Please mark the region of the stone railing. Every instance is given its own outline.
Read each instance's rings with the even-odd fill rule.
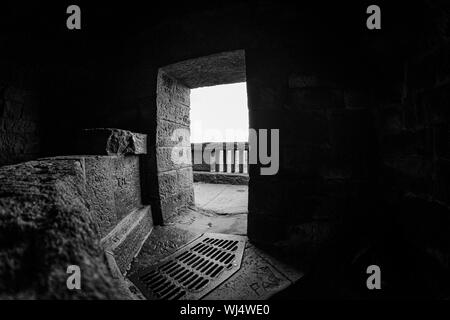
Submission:
[[[191,146],[193,170],[196,171],[202,171],[222,173],[235,173],[248,174],[248,142],[218,142],[216,143],[192,143]],[[208,150],[211,150],[207,156],[204,156]],[[198,159],[201,159],[201,163],[199,163]]]
[[[192,163],[194,174],[194,182],[222,183],[237,184],[248,184],[248,165],[249,149],[248,142],[215,142],[211,143],[191,143]]]

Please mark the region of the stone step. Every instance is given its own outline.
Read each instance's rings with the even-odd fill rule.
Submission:
[[[126,274],[127,270],[130,265],[132,260],[139,252],[143,244],[151,232],[153,227],[152,215],[150,206],[146,206],[135,210],[130,213],[117,224],[116,227],[101,240],[101,244],[105,250],[106,254],[115,260],[116,264],[122,275]]]

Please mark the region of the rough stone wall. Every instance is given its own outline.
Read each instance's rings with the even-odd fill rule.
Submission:
[[[24,85],[19,82],[15,82],[11,79],[0,79],[0,166],[34,159],[39,155],[40,149],[40,125],[38,108],[39,106],[38,96],[36,91],[27,89]],[[7,70],[0,69],[4,72]]]
[[[134,210],[142,206],[140,176],[139,156],[64,156],[50,158],[52,162],[59,161],[78,161],[82,166],[85,187],[86,191],[85,198],[88,208],[92,213],[92,219],[97,226],[100,237],[104,237],[127,215]]]
[[[28,162],[11,166],[5,166],[0,169],[0,289],[2,299],[122,299],[127,297],[120,291],[119,283],[113,277],[107,266],[106,258],[99,243],[99,233],[86,200],[83,166],[81,160],[65,159]],[[69,265],[79,265],[82,273],[82,290],[68,290],[66,285],[67,275],[66,270]]]
[[[164,71],[160,70],[158,74],[157,93],[157,108],[156,149],[156,158],[158,174],[159,194],[162,217],[163,221],[176,213],[181,207],[185,207],[193,204],[194,199],[193,188],[193,176],[191,158],[190,130],[189,107],[190,89],[175,79],[167,75]]]

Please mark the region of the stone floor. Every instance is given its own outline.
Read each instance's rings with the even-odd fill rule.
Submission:
[[[179,229],[198,233],[208,232],[242,235],[247,235],[247,213],[248,191],[248,186],[244,185],[210,184],[204,183],[195,183],[194,186],[196,208],[187,209],[180,215],[176,216],[166,224],[175,226]]]
[[[156,264],[179,248],[198,237],[204,232],[235,234],[246,238],[247,224],[247,210],[248,186],[242,185],[231,185],[196,183],[194,186],[196,202],[196,207],[187,209],[180,214],[174,217],[163,226],[156,226],[143,246],[139,254],[134,260],[128,273],[130,279],[137,272],[149,266]],[[259,300],[268,298],[290,286],[303,276],[302,272],[282,262],[249,242],[247,242],[240,270],[202,299],[235,299],[239,300],[246,299]]]
[[[198,208],[205,210],[213,211],[218,214],[236,214],[247,213],[248,197],[248,185],[217,184],[199,183],[194,183],[195,203]]]
[[[205,300],[265,300],[279,293],[293,284],[303,277],[303,273],[299,270],[285,263],[252,244],[247,241],[240,270],[204,297]],[[194,232],[179,228],[175,224],[155,227],[151,234],[143,246],[139,254],[134,260],[127,276],[131,278],[145,268],[156,264],[183,246],[200,236],[202,233]]]

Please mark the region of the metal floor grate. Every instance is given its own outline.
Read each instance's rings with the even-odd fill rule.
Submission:
[[[241,236],[222,234],[205,233],[197,239],[173,253],[158,264],[142,271],[138,275],[131,279],[134,283],[148,299],[181,300],[193,300],[200,299],[235,273],[240,268],[245,246],[245,238]]]

